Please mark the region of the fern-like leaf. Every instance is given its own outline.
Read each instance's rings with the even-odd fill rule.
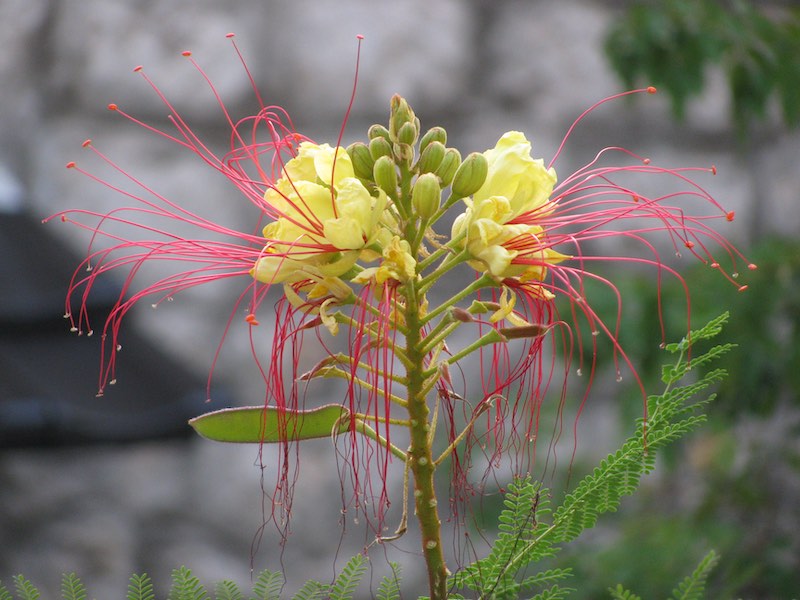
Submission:
[[[243,600],[243,596],[237,584],[230,580],[223,580],[215,583],[215,600]]]
[[[173,583],[169,595],[169,600],[208,600],[208,596],[207,592],[200,582],[198,578],[192,574],[191,570],[183,566],[173,571],[172,576]]]
[[[67,574],[63,574],[61,586],[63,600],[86,600],[87,596],[87,592],[84,585],[74,572]]]
[[[699,600],[703,597],[708,576],[719,561],[719,556],[712,549],[703,559],[691,575],[686,577],[672,593],[673,600]]]
[[[611,596],[612,600],[641,600],[641,597],[624,588],[620,583],[614,588],[609,588],[609,592]]]
[[[308,580],[293,597],[293,600],[322,600],[327,597],[329,587],[315,580]]]
[[[2,581],[0,581],[0,600],[14,600],[13,597],[9,591],[2,583]]]
[[[253,592],[256,596],[250,600],[280,600],[280,593],[284,583],[283,575],[279,572],[265,569],[258,575]]]
[[[377,591],[377,600],[400,600],[400,589],[401,567],[398,563],[390,562],[392,574],[383,577]]]
[[[130,577],[127,591],[126,600],[153,600],[155,599],[152,582],[149,576],[145,573],[141,574],[135,574]]]
[[[30,581],[20,574],[14,577],[13,578],[17,594],[21,600],[38,600],[40,597],[40,592]]]
[[[367,558],[358,553],[349,560],[335,580],[330,593],[330,600],[350,600],[356,588],[367,568]]]
[[[576,589],[570,588],[562,588],[556,585],[548,589],[543,591],[530,599],[533,600],[561,600],[568,597]]]

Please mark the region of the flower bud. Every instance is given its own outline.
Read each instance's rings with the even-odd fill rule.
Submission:
[[[352,163],[354,172],[357,177],[363,180],[372,180],[373,174],[374,160],[367,145],[361,142],[356,142],[347,147],[347,151]]]
[[[450,185],[461,163],[461,156],[459,151],[454,148],[448,148],[446,151],[442,161],[434,173],[440,178],[443,186]]]
[[[381,156],[376,161],[373,168],[373,177],[375,182],[386,194],[392,198],[397,198],[397,190],[398,180],[396,168],[394,161],[388,156]]]
[[[373,124],[368,131],[368,138],[371,140],[378,138],[382,138],[389,142],[391,141],[390,135],[388,129],[382,125],[378,124]]]
[[[409,123],[414,125],[416,117],[413,111],[405,99],[398,95],[394,95],[391,100],[390,111],[390,126],[389,131],[391,140],[396,142],[399,141],[398,133],[404,124]]]
[[[435,141],[445,145],[447,140],[447,134],[444,128],[436,126],[428,130],[423,136],[419,145],[422,154],[430,143]]]
[[[372,159],[377,160],[382,156],[392,156],[392,144],[383,137],[377,137],[370,140],[369,149]]]
[[[434,173],[441,163],[444,157],[446,149],[443,143],[436,141],[431,141],[421,153],[420,159],[417,164],[418,173]]]
[[[418,136],[418,129],[415,123],[409,122],[403,124],[398,131],[397,137],[398,139],[398,143],[409,145],[413,145],[416,143]]]
[[[473,152],[466,157],[456,172],[452,182],[452,193],[457,197],[463,198],[471,195],[478,191],[485,182],[488,172],[488,162],[485,156],[481,153]]]
[[[427,173],[419,176],[414,184],[412,191],[412,205],[417,215],[423,219],[427,219],[433,216],[439,208],[441,199],[441,190],[438,178],[434,173]]]

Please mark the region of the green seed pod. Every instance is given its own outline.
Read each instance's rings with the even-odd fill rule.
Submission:
[[[371,140],[378,138],[384,138],[387,142],[391,141],[390,135],[388,129],[382,125],[378,124],[373,124],[368,131],[368,138]]]
[[[396,167],[394,161],[388,156],[381,156],[375,162],[373,170],[373,178],[378,187],[384,191],[390,198],[397,198],[397,191],[398,179]]]
[[[457,197],[463,198],[471,195],[478,191],[485,181],[488,173],[488,161],[482,153],[477,152],[473,152],[466,157],[456,172],[452,184],[452,193]]]
[[[442,186],[450,185],[461,163],[461,156],[459,151],[454,148],[448,148],[439,167],[436,169],[435,173],[440,179],[442,183]]]
[[[441,197],[441,189],[438,177],[432,173],[426,173],[418,177],[412,189],[412,205],[419,218],[427,219],[433,216],[440,207]]]
[[[351,159],[355,175],[359,178],[365,180],[372,180],[373,174],[374,160],[367,145],[361,142],[356,142],[347,147],[347,151]]]
[[[372,159],[377,161],[382,156],[392,156],[392,144],[382,137],[377,137],[370,140],[369,149]]]
[[[421,155],[417,165],[418,173],[433,173],[440,165],[445,155],[446,150],[445,145],[437,141],[432,141],[421,151]]]
[[[435,141],[441,143],[442,145],[446,145],[447,139],[447,133],[444,128],[437,126],[428,130],[422,137],[419,144],[420,152],[423,153],[429,144]]]

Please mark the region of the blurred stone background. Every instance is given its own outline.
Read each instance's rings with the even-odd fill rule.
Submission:
[[[371,123],[386,119],[390,95],[398,92],[410,100],[424,126],[443,124],[462,153],[490,148],[502,131],[521,128],[534,142],[534,155],[552,156],[573,119],[594,101],[623,89],[602,51],[604,37],[627,3],[595,0],[525,1],[399,0],[387,3],[359,0],[272,2],[241,0],[225,3],[202,0],[2,0],[0,11],[0,194],[5,211],[22,211],[38,219],[71,206],[109,211],[121,198],[63,166],[70,160],[97,167],[80,143],[87,138],[131,173],[170,198],[251,230],[245,205],[225,179],[209,177],[198,160],[175,145],[160,142],[105,109],[110,101],[149,122],[166,128],[167,110],[132,67],[142,65],[198,133],[224,146],[227,125],[201,77],[179,53],[190,48],[233,113],[242,116],[256,107],[251,88],[225,35],[233,31],[266,101],[287,107],[298,130],[319,141],[336,139],[353,84],[357,34],[364,34],[358,92],[345,137],[347,142],[360,137]],[[62,572],[75,571],[85,579],[92,597],[121,597],[130,573],[148,571],[164,594],[171,569],[186,563],[206,582],[228,577],[247,584],[250,576],[251,544],[262,521],[260,473],[255,448],[224,446],[192,438],[119,445],[0,449],[0,579],[22,572],[55,597]],[[743,155],[730,119],[730,106],[723,77],[711,70],[707,92],[689,104],[685,121],[675,122],[666,97],[657,95],[604,106],[579,128],[557,166],[560,173],[569,173],[605,146],[624,145],[665,165],[716,165],[719,175],[703,183],[738,219],[724,232],[746,250],[768,233],[794,237],[799,230],[800,135],[786,130],[779,117],[765,119],[752,134],[751,154]],[[324,441],[306,448],[295,504],[295,526],[283,556],[269,525],[253,561],[255,569],[284,567],[290,581],[333,578],[336,549],[341,563],[364,545],[364,534],[349,534],[340,548],[339,477]],[[156,311],[137,311],[129,325],[203,381],[238,288],[220,285],[190,291]],[[214,376],[238,403],[260,402],[262,394],[250,362],[246,328],[233,326]],[[81,256],[88,240],[75,229],[53,223],[45,228]],[[420,575],[406,567],[406,590],[420,590]],[[32,241],[26,251],[46,258],[50,248]],[[60,296],[66,281],[51,282]],[[104,403],[87,392],[85,403]],[[137,381],[120,381],[119,386],[137,386]],[[406,549],[417,552],[411,535]]]

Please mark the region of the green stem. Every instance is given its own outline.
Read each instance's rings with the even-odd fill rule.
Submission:
[[[422,542],[422,549],[428,571],[430,596],[431,600],[445,600],[447,596],[446,582],[448,573],[445,562],[441,540],[441,524],[439,518],[434,483],[435,467],[432,454],[430,437],[429,408],[423,391],[426,379],[423,373],[425,354],[422,350],[422,333],[423,323],[420,317],[420,309],[415,282],[411,280],[406,285],[406,304],[407,348],[409,363],[407,370],[408,412],[411,425],[410,430],[411,444],[408,455],[409,466],[414,476],[414,492],[416,514],[420,527]]]
[[[421,324],[424,325],[443,312],[449,309],[461,300],[469,296],[478,290],[484,287],[496,285],[495,281],[489,276],[485,274],[463,290],[449,299],[443,302],[437,307],[426,315],[421,321]]]

